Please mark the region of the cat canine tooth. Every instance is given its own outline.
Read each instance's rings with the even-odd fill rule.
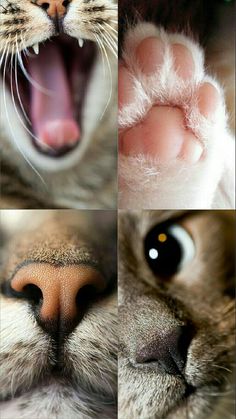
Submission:
[[[38,43],[32,46],[32,47],[36,55],[37,54],[38,56],[39,52],[39,44]]]
[[[78,42],[80,47],[82,48],[84,43],[84,40],[80,38],[79,38]]]

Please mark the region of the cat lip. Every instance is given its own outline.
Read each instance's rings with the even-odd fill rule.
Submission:
[[[165,416],[162,416],[163,419],[175,419],[176,417],[180,417],[179,414],[180,413],[181,413],[183,408],[188,410],[189,403],[191,403],[190,400],[191,399],[193,398],[195,393],[196,393],[196,389],[190,386],[186,385],[186,392],[183,397],[181,397],[173,407],[169,409]]]
[[[51,369],[53,370],[49,371],[51,370],[44,371],[44,372],[41,376],[36,378],[32,381],[30,386],[25,387],[21,387],[21,386],[15,391],[14,396],[13,398],[11,392],[3,397],[0,397],[0,402],[6,402],[12,400],[21,396],[31,392],[40,388],[46,387],[52,384],[58,384],[62,383],[66,387],[74,387],[75,383],[74,382],[69,374],[64,374],[58,370]]]
[[[97,45],[91,41],[86,41],[83,45],[76,39],[64,34],[59,34],[40,44],[36,44],[27,50],[27,55],[22,56],[22,65],[18,64],[16,74],[14,69],[6,75],[6,79],[9,91],[14,95],[14,100],[18,107],[18,117],[27,132],[34,147],[39,153],[51,158],[60,158],[74,151],[80,144],[82,140],[83,126],[82,115],[86,94],[97,52]],[[17,84],[15,79],[17,74]],[[29,77],[25,75],[26,71]],[[54,61],[51,56],[55,57]]]
[[[178,379],[178,386],[180,385],[183,391],[179,391],[179,396],[175,401],[170,407],[168,411],[163,414],[158,412],[161,418],[166,419],[175,419],[176,415],[181,408],[188,403],[194,397],[198,390],[198,387],[194,386],[194,385],[187,381],[183,374],[178,376],[174,378],[173,387],[175,387],[176,383],[176,379]],[[154,370],[154,369],[150,370],[150,368],[142,368],[138,370],[138,376],[142,374],[144,380],[145,374],[149,375],[151,373],[152,379]],[[128,369],[133,371],[137,373],[137,368],[130,360],[126,366]],[[156,405],[158,411],[159,402],[157,401]],[[157,373],[157,368],[156,371]],[[148,380],[147,383],[148,385]]]
[[[29,385],[25,386],[19,386],[14,393],[14,397],[11,392],[7,394],[2,398],[0,394],[0,402],[4,402],[12,400],[22,396],[28,393],[31,393],[35,391],[40,389],[45,388],[51,385],[57,385],[62,384],[64,388],[76,388],[78,392],[81,388],[87,390],[86,385],[83,388],[83,382],[80,378],[78,373],[77,375],[73,367],[73,363],[72,359],[67,366],[66,362],[58,361],[52,365],[49,357],[48,360],[44,367],[41,371],[40,374],[36,374],[34,378]],[[65,353],[64,358],[68,355]],[[67,361],[68,364],[68,358]]]

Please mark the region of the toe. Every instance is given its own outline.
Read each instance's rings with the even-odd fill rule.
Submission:
[[[134,99],[134,89],[132,79],[130,74],[126,67],[125,68],[124,64],[120,64],[119,67],[119,71],[118,76],[119,80],[118,81],[118,99],[119,109],[120,109],[124,106],[130,104]]]
[[[139,45],[136,50],[136,57],[139,65],[141,69],[145,74],[149,75],[157,71],[158,67],[162,64],[163,60],[164,44],[159,38],[155,37],[150,37],[143,40]]]
[[[188,131],[185,134],[183,143],[181,151],[179,157],[186,162],[190,164],[192,164],[197,163],[200,159],[202,155],[203,151],[202,145],[200,143],[196,138],[194,134]]]
[[[203,116],[207,118],[211,118],[218,107],[220,98],[219,93],[215,87],[210,83],[209,82],[205,82],[199,87],[198,92],[198,107],[200,112]]]
[[[194,63],[191,52],[184,45],[176,43],[172,45],[173,56],[174,60],[174,66],[175,70],[179,77],[180,77],[185,80],[191,78],[194,72]]]
[[[144,154],[151,157],[158,158],[159,161],[164,163],[177,157],[181,150],[184,134],[183,116],[181,111],[178,109],[170,107],[161,107],[157,106],[152,108],[147,115],[144,121],[131,128],[123,135],[120,150],[124,155],[133,155]]]

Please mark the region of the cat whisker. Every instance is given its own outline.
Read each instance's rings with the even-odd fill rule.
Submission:
[[[107,54],[106,49],[102,42],[100,38],[95,35],[95,38],[100,48],[102,55],[104,54],[105,59],[106,59],[109,76],[110,86],[109,94],[107,102],[102,113],[100,117],[100,121],[102,119],[108,107],[111,100],[113,87],[112,80],[112,73],[110,64],[109,59]]]
[[[27,122],[31,125],[31,122],[25,110],[20,96],[19,89],[18,81],[17,64],[17,57],[15,54],[15,70],[14,74],[15,78],[15,83],[16,87],[17,95],[21,109],[25,118]],[[16,37],[16,43],[17,41],[17,35]],[[12,73],[11,74],[12,76]]]
[[[107,64],[109,74],[110,86],[110,90],[108,100],[105,107],[103,112],[100,118],[100,120],[102,119],[108,107],[111,100],[113,88],[112,77],[112,72],[110,63],[106,49],[105,45],[103,44],[103,40],[107,41],[106,40],[103,35],[104,35],[98,27],[99,30],[100,36],[96,36],[96,39],[100,46],[101,46],[101,50],[103,51]],[[110,50],[111,48],[107,42],[106,41],[106,45],[107,45]],[[117,56],[117,54],[114,55]],[[98,40],[99,38],[99,42]],[[114,51],[113,52],[114,54]]]
[[[103,50],[101,46],[101,42],[99,37],[98,36],[94,34],[96,42],[97,42],[99,49],[100,50],[103,64],[103,75],[105,75],[105,66],[104,55]]]
[[[232,400],[229,396],[229,398],[224,396],[226,395],[222,394],[222,395],[219,393],[204,393],[205,396],[220,399],[218,398],[223,398],[225,402],[227,402],[229,404],[233,404],[233,405],[235,404],[234,400]],[[232,393],[232,398],[233,396],[233,391]]]
[[[38,137],[34,135],[34,133],[30,130],[28,128],[24,123],[17,109],[17,107],[15,103],[15,100],[13,92],[13,87],[11,83],[11,88],[13,104],[19,120],[21,124],[24,128],[30,135],[31,137],[35,139],[35,141],[39,144],[43,143],[42,142]],[[17,94],[21,109],[26,119],[29,123],[31,126],[32,124],[27,115],[22,103],[18,87],[18,81],[16,65],[17,67],[17,58],[15,55],[15,78]],[[48,146],[48,149],[53,150],[52,147]]]
[[[51,91],[47,89],[46,89],[40,85],[33,79],[32,78],[29,74],[25,68],[22,60],[21,53],[18,48],[18,45],[17,47],[17,55],[19,64],[24,75],[30,84],[36,88],[36,89],[40,91],[44,94],[48,96],[52,96],[54,93]]]
[[[213,364],[212,365],[213,367],[224,370],[230,373],[234,372],[233,371],[225,367],[219,365]]]
[[[234,393],[233,389],[224,391],[216,392],[210,392],[208,393],[204,391],[204,394],[209,396],[220,397],[225,397],[227,395],[233,395]]]
[[[104,51],[105,56],[107,63],[108,71],[109,73],[110,89],[107,102],[103,112],[100,118],[100,120],[102,119],[110,103],[112,95],[113,88],[112,79],[112,73],[110,64],[109,59],[107,54],[106,49],[103,44],[101,44]]]
[[[116,59],[117,57],[117,49],[116,45],[115,47],[113,47],[113,43],[112,45],[110,39],[107,38],[105,34],[103,34],[103,39],[105,42],[105,43]]]
[[[38,171],[37,171],[24,153],[17,141],[14,130],[13,130],[10,119],[7,106],[6,93],[6,67],[8,59],[9,53],[9,45],[7,51],[5,58],[4,66],[3,71],[3,93],[4,107],[6,114],[7,121],[12,135],[13,141],[14,139],[15,144],[19,151],[21,153],[25,160],[36,174],[40,179],[45,186],[46,186],[46,184],[44,180]]]
[[[114,34],[113,31],[109,30],[108,28],[109,28],[113,29],[108,23],[107,26],[106,24],[107,28],[105,27],[100,24],[97,25],[111,38],[114,43],[114,47],[115,45],[118,49],[117,40],[117,33],[118,33],[114,28],[114,33],[115,32]]]
[[[3,63],[4,58],[6,53],[7,46],[7,42],[6,41],[5,46],[3,50],[0,60],[0,69]]]
[[[109,27],[103,27],[103,31],[108,35],[112,42],[116,50],[118,50],[117,35],[118,32],[115,29],[114,32],[109,29],[110,28],[111,28],[109,24],[105,25]]]
[[[118,33],[118,31],[106,22],[104,23],[108,28],[109,26],[109,29],[117,35]],[[113,36],[115,36],[114,33]]]
[[[27,47],[26,46],[25,41],[22,35],[22,31],[20,34],[21,41],[23,48],[24,52],[25,50],[28,55],[29,51]]]
[[[100,29],[99,28],[99,32],[101,36],[101,37],[105,42],[105,43],[111,51],[115,57],[116,59],[117,57],[117,44],[113,38],[111,37],[109,32],[100,25],[98,25]]]

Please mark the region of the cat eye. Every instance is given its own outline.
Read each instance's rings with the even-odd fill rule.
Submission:
[[[183,227],[178,224],[168,224],[164,223],[155,227],[147,234],[144,244],[145,258],[150,268],[154,274],[163,277],[169,277],[177,273],[182,269],[193,259],[195,252],[195,246],[193,240],[188,232]]]

